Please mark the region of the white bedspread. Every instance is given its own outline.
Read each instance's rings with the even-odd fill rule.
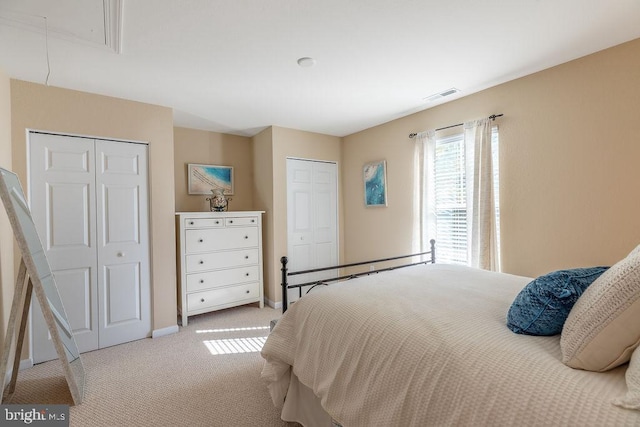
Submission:
[[[640,425],[640,412],[622,409],[611,404],[611,400],[625,393],[625,365],[606,373],[595,373],[571,369],[561,363],[559,337],[533,337],[514,334],[505,325],[506,312],[517,293],[529,282],[529,278],[494,273],[457,266],[437,264],[405,268],[320,288],[299,300],[283,315],[265,343],[262,354],[266,361],[262,373],[275,404],[281,406],[286,395],[291,370],[320,400],[324,410],[345,427],[400,426],[519,426],[528,425],[607,426]]]

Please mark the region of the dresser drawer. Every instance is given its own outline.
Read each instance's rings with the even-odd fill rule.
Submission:
[[[257,227],[246,227],[234,228],[231,227],[227,228],[215,228],[192,230],[185,230],[185,244],[186,254],[222,250],[245,248],[258,246],[259,238]]]
[[[206,253],[187,255],[185,264],[186,266],[186,273],[200,272],[215,269],[251,265],[258,264],[259,260],[259,251],[256,247],[251,249],[244,249],[225,252],[220,252]]]
[[[232,217],[230,218],[225,218],[225,226],[257,226],[258,222],[258,218],[256,217]]]
[[[200,291],[205,289],[214,288],[259,280],[259,266],[252,266],[223,270],[200,273],[189,274],[186,279],[187,285],[187,292]]]
[[[187,295],[187,310],[190,312],[205,309],[219,305],[227,304],[249,299],[254,299],[259,298],[259,282],[246,284],[193,293]]]
[[[212,227],[224,227],[224,218],[187,218],[183,221],[185,221],[185,228],[191,228]]]

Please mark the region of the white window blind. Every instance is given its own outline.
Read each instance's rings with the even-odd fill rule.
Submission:
[[[435,207],[438,259],[446,262],[466,264],[467,255],[467,222],[465,166],[463,135],[461,134],[445,138],[437,139],[435,147],[434,177],[435,189]]]
[[[465,164],[465,151],[463,134],[436,139],[434,162],[435,209],[437,256],[439,262],[461,264],[467,264],[468,259],[467,210]],[[499,208],[498,143],[498,132],[496,126],[492,130],[492,157],[493,163],[495,196],[497,215],[499,224]],[[498,243],[499,241],[499,225],[498,227]]]

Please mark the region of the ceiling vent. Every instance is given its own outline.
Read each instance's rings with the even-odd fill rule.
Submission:
[[[460,92],[460,90],[456,88],[450,88],[448,89],[443,91],[439,93],[431,95],[427,97],[426,97],[422,99],[428,102],[433,102],[454,94]]]

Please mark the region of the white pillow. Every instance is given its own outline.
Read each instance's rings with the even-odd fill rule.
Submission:
[[[628,361],[633,351],[640,342],[640,244],[625,258],[614,265],[588,287],[572,308],[563,327],[561,338],[562,362],[571,367],[592,371],[605,371],[616,367]]]
[[[636,350],[631,357],[630,362],[625,375],[628,390],[625,396],[617,399],[613,401],[613,404],[624,408],[640,410],[640,350]]]

